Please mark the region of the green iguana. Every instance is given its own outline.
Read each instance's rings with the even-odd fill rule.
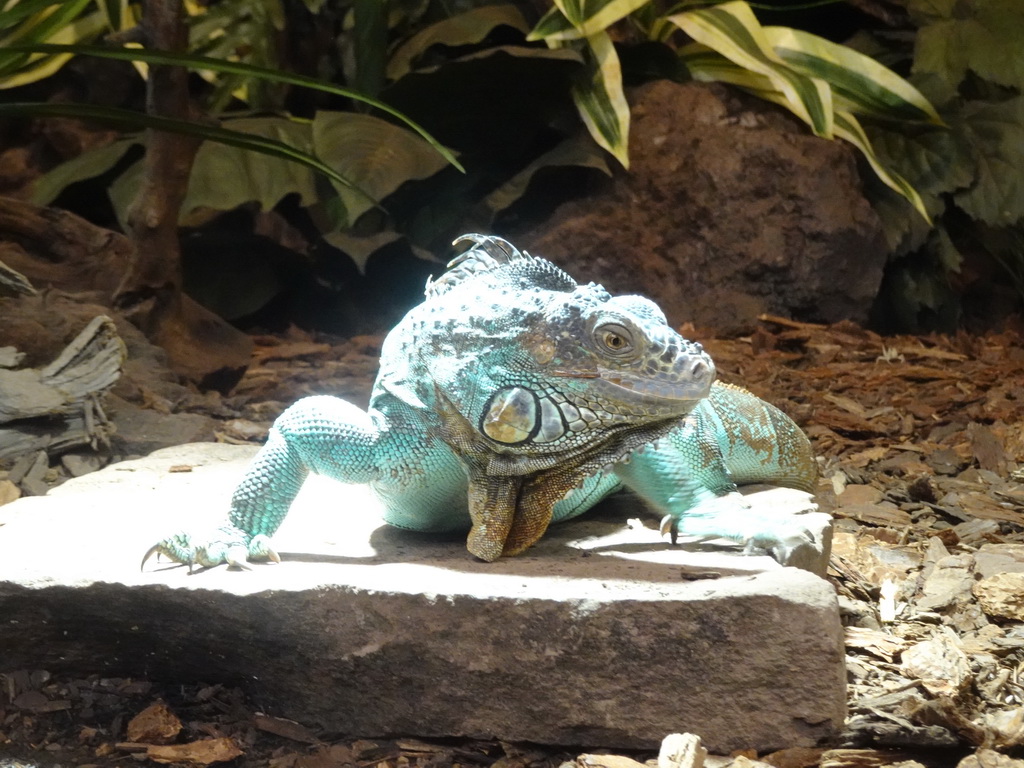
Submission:
[[[227,523],[206,534],[180,533],[157,543],[144,557],[160,552],[181,563],[244,565],[248,559],[278,559],[269,543],[310,471],[349,483],[368,483],[382,501],[388,524],[418,531],[469,530],[468,551],[486,562],[523,552],[542,536],[550,523],[577,516],[625,485],[663,515],[662,532],[728,537],[768,551],[783,563],[794,548],[813,540],[796,517],[755,515],[737,492],[737,484],[766,483],[810,490],[817,472],[807,437],[780,411],[742,389],[714,382],[716,368],[701,346],[672,331],[658,306],[639,296],[612,296],[597,284],[580,285],[549,261],[521,252],[502,239],[473,234],[458,239],[473,243],[439,280],[427,285],[425,301],[410,311],[386,337],[368,411],[331,396],[306,397],[285,410],[233,495]]]

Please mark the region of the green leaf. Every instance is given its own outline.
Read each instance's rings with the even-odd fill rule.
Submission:
[[[135,48],[107,48],[100,46],[35,44],[10,46],[9,50],[26,52],[65,53],[94,56],[127,61],[141,61],[151,64],[162,64],[181,66],[199,70],[204,69],[265,79],[269,81],[309,88],[361,101],[397,118],[421,136],[448,162],[460,170],[465,171],[450,150],[440,145],[426,130],[397,110],[382,102],[350,89],[344,88],[309,77],[247,64],[208,57]]]
[[[189,35],[188,52],[193,55],[201,55],[222,60],[243,61],[247,64],[274,70],[281,69],[278,54],[278,41],[284,22],[281,0],[220,0],[216,3],[192,7],[196,10],[188,17]],[[233,73],[225,75],[210,69],[202,69],[197,72],[202,78],[213,85],[213,91],[205,98],[206,110],[215,114],[222,112],[234,98],[244,102],[254,109],[273,111],[280,109],[285,95],[283,85],[260,78]]]
[[[33,117],[70,117],[99,122],[133,130],[146,128],[188,135],[297,163],[320,173],[338,184],[351,187],[361,194],[349,180],[315,156],[272,138],[232,130],[210,124],[172,119],[118,108],[69,103],[12,103],[0,105],[0,116]]]
[[[527,42],[534,42],[544,40],[578,39],[578,34],[572,24],[555,4],[546,12],[527,36]]]
[[[257,202],[263,210],[270,210],[288,194],[297,194],[304,206],[317,201],[316,175],[310,167],[298,164],[283,157],[247,151],[238,146],[227,146],[208,142],[199,147],[191,172],[188,191],[180,212],[180,223],[186,226],[195,212],[207,209],[226,211],[247,203]],[[299,122],[277,117],[265,118],[245,118],[228,122],[231,132],[265,142],[280,143],[312,156],[311,128],[309,122]],[[109,193],[120,220],[124,225],[128,208],[135,199],[142,180],[142,163],[138,162],[111,184]]]
[[[374,204],[372,200],[382,200],[407,181],[427,178],[443,168],[446,164],[425,142],[397,126],[372,116],[342,112],[318,112],[312,123],[312,141],[317,155],[352,183],[335,186],[345,205],[351,225]],[[369,199],[353,190],[353,183],[373,199]]]
[[[846,111],[902,121],[918,121],[942,124],[941,119],[931,104],[914,86],[880,63],[848,47],[836,44],[815,35],[787,27],[765,27],[764,32],[776,52],[787,64],[808,77],[820,78],[830,85],[838,102]]]
[[[198,151],[192,168],[187,195],[181,208],[182,218],[199,209],[231,210],[246,203],[257,202],[263,211],[269,211],[289,194],[297,194],[301,205],[308,206],[317,200],[316,175],[311,168],[280,157],[254,153],[239,147],[227,147],[206,141]],[[310,124],[279,117],[259,117],[227,121],[224,125],[233,131],[286,145],[315,158]]]
[[[932,73],[940,76],[948,84],[955,87],[963,81],[969,69],[990,82],[1024,91],[1024,52],[1021,47],[1021,41],[1024,37],[1024,5],[1014,0],[1010,3],[991,0],[986,3],[976,3],[967,17],[936,21],[921,28],[916,37],[913,73],[918,74]]]
[[[695,79],[726,82],[741,87],[762,99],[787,107],[791,106],[785,94],[775,88],[772,80],[765,76],[747,70],[696,43],[682,50],[681,57]],[[881,181],[907,199],[926,221],[931,222],[930,214],[917,189],[881,158],[876,153],[868,136],[854,115],[837,109],[834,114],[834,136],[843,139],[858,148]]]
[[[0,30],[8,29],[24,19],[28,18],[35,14],[40,13],[49,7],[61,5],[60,0],[23,0],[12,5],[8,3],[0,11]]]
[[[950,18],[958,0],[906,0],[906,6],[909,12],[916,18],[921,19]]]
[[[352,259],[360,272],[367,272],[367,263],[373,255],[383,248],[405,238],[402,233],[389,230],[366,235],[359,238],[350,232],[340,231],[324,233],[324,240]],[[410,248],[416,256],[427,261],[437,261],[434,257],[422,249],[410,244]]]
[[[784,94],[788,108],[811,127],[816,135],[828,138],[832,135],[833,108],[831,91],[827,83],[817,78],[807,77],[795,71],[776,54],[770,41],[748,5],[740,0],[735,0],[713,7],[671,15],[667,18],[696,41],[728,58],[739,66],[769,78],[776,89]]]
[[[435,68],[415,70],[389,85],[385,93],[389,103],[406,112],[419,116],[432,133],[447,144],[458,146],[468,155],[478,152],[492,154],[496,151],[519,153],[524,145],[550,132],[552,118],[564,111],[566,95],[574,79],[583,69],[583,57],[579,52],[567,48],[549,49],[542,46],[508,46],[486,47],[472,54],[447,61]]]
[[[954,197],[956,204],[971,216],[991,225],[1012,225],[1024,218],[1024,175],[1021,171],[1024,166],[1024,95],[1000,103],[970,102],[964,106],[966,136],[976,151],[977,172],[974,184],[971,188],[958,193]]]
[[[859,149],[881,181],[907,199],[918,213],[931,224],[931,218],[917,190],[899,174],[885,167],[876,155],[866,134],[854,115],[838,109],[835,114],[835,135],[849,142]]]
[[[581,117],[590,134],[599,145],[613,155],[627,169],[629,165],[628,152],[628,140],[630,112],[623,90],[621,68],[613,43],[607,33],[601,32],[586,38],[581,45],[588,76],[574,84],[571,90],[574,102]]]
[[[422,30],[405,41],[392,55],[387,66],[387,77],[395,81],[411,70],[417,58],[434,45],[459,46],[481,43],[497,26],[508,26],[526,33],[529,28],[520,10],[512,5],[489,5],[475,8],[468,11],[445,19]]]
[[[911,131],[899,131],[868,124],[866,130],[878,155],[887,166],[897,169],[922,194],[939,195],[967,187],[974,179],[973,169],[974,161],[970,150],[959,137],[960,131],[933,128]]]
[[[585,139],[571,138],[559,144],[533,161],[525,168],[492,192],[484,199],[483,204],[490,211],[492,221],[494,215],[509,208],[524,195],[537,172],[545,168],[571,166],[596,169],[608,176],[612,175],[603,153]]]
[[[529,36],[527,40],[571,40],[589,37],[603,31],[639,8],[648,4],[651,0],[554,0],[555,7],[542,18]]]
[[[101,175],[115,166],[132,147],[141,143],[137,137],[121,140],[100,148],[87,151],[76,157],[57,166],[40,177],[33,184],[31,200],[36,205],[48,205],[65,189],[72,184]]]
[[[19,44],[45,42],[68,43],[91,39],[103,31],[105,24],[101,14],[95,13],[79,18],[90,0],[75,0],[49,8],[45,8],[19,25],[0,37],[0,89],[13,88],[43,79],[58,71],[71,57],[67,55],[41,55],[19,50]]]
[[[97,0],[97,4],[100,8],[109,29],[117,31],[129,28],[134,22],[129,6],[129,0]]]

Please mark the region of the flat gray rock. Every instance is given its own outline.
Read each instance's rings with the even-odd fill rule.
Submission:
[[[556,526],[524,556],[483,564],[467,554],[463,540],[398,531],[380,524],[377,503],[366,488],[312,478],[275,540],[285,561],[238,572],[219,567],[189,576],[184,567],[150,563],[142,573],[138,564],[149,545],[193,519],[210,520],[221,513],[254,448],[200,443],[170,448],[69,481],[44,497],[26,498],[0,508],[0,671],[27,667],[154,679],[238,683],[267,711],[335,732],[356,735],[480,736],[552,744],[652,748],[669,732],[696,732],[713,752],[818,744],[836,736],[845,715],[844,655],[836,598],[828,583],[807,571],[782,567],[766,556],[742,556],[733,549],[690,544],[672,547],[658,535],[655,520],[625,520],[642,512],[630,498],[604,504],[587,517]]]

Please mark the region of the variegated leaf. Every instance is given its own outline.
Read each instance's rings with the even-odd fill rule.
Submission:
[[[639,8],[648,4],[651,0],[554,0],[554,7],[543,16],[529,36],[527,40],[569,40],[587,37],[603,31]]]
[[[806,76],[820,78],[829,83],[840,106],[849,112],[905,121],[919,121],[943,124],[941,119],[930,102],[910,83],[877,61],[848,47],[836,44],[815,35],[787,27],[763,27],[764,33],[781,59]]]
[[[571,91],[580,116],[594,140],[628,168],[628,140],[630,112],[623,90],[621,68],[613,43],[607,33],[603,32],[585,38],[581,46],[588,72],[588,79],[577,83]]]
[[[849,142],[858,148],[882,182],[906,198],[928,223],[933,223],[920,195],[914,187],[899,174],[886,168],[881,162],[874,151],[868,138],[859,122],[854,115],[843,110],[836,110],[834,131],[836,136]]]
[[[788,108],[810,126],[815,134],[827,138],[832,136],[833,107],[831,89],[823,80],[806,76],[792,69],[776,53],[749,6],[740,0],[735,0],[716,6],[672,15],[667,18],[698,42],[718,52],[740,66],[769,78],[778,90],[785,94]]]

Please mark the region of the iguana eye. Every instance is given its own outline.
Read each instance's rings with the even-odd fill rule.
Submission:
[[[597,327],[594,332],[597,341],[604,350],[615,355],[620,355],[632,352],[634,347],[631,332],[625,327],[619,324],[610,323]]]

